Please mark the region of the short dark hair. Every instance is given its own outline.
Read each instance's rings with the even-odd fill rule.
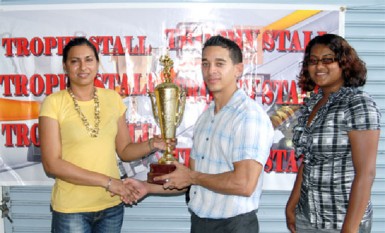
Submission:
[[[76,37],[72,39],[66,44],[66,45],[63,50],[63,58],[62,60],[64,64],[66,62],[68,58],[68,54],[71,48],[75,46],[85,45],[89,47],[93,50],[96,59],[99,63],[99,59],[98,52],[95,46],[87,39],[83,37]]]
[[[231,59],[234,64],[242,63],[242,52],[239,46],[233,41],[222,36],[218,35],[210,37],[206,42],[205,42],[203,47],[202,52],[204,51],[206,47],[213,46],[219,46],[223,48],[225,48],[229,50],[230,56]]]
[[[302,64],[302,68],[298,77],[298,85],[302,90],[306,91],[310,91],[314,90],[316,84],[311,80],[310,75],[308,71],[308,66],[307,61],[309,60],[311,51],[315,45],[320,44],[327,46],[330,50],[334,52],[340,67],[342,70],[342,74],[344,81],[344,86],[351,87],[356,87],[365,85],[366,82],[367,72],[366,64],[359,57],[355,49],[351,47],[347,41],[342,37],[338,35],[332,34],[325,34],[317,36],[310,41],[306,47],[304,57]]]

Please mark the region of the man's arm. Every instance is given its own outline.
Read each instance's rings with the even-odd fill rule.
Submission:
[[[172,173],[154,178],[157,180],[169,180],[163,186],[165,189],[169,188],[184,189],[191,185],[198,185],[219,193],[230,195],[250,196],[255,190],[260,175],[263,170],[263,166],[259,162],[249,159],[240,161],[234,163],[234,170],[232,171],[216,174],[205,174],[194,170],[195,163],[194,159],[190,159],[190,169],[178,163],[174,163],[178,168]]]

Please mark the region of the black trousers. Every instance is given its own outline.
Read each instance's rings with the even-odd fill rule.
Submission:
[[[259,233],[259,225],[257,216],[255,211],[251,211],[251,212],[224,219],[220,219],[200,218],[196,214],[192,213],[191,220],[191,233]]]

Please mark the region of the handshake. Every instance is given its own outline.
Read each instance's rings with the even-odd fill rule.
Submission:
[[[191,170],[182,164],[176,162],[171,163],[177,168],[171,173],[155,177],[154,176],[154,180],[157,181],[163,180],[166,182],[162,185],[153,184],[131,178],[127,178],[123,180],[117,179],[110,179],[108,184],[105,190],[110,192],[112,196],[119,195],[122,201],[126,204],[132,205],[136,203],[148,194],[152,193],[153,194],[168,194],[185,192],[188,187],[194,183],[193,181],[195,172]]]
[[[106,187],[106,191],[110,192],[111,196],[119,195],[122,202],[132,205],[135,204],[146,195],[147,195],[149,190],[146,186],[145,182],[140,181],[132,178],[127,178],[123,180],[110,178],[108,185]]]

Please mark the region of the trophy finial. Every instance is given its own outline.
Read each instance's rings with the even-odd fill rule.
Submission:
[[[167,55],[162,55],[159,60],[162,66],[164,67],[162,71],[165,82],[171,82],[171,70],[173,67],[173,60]]]

